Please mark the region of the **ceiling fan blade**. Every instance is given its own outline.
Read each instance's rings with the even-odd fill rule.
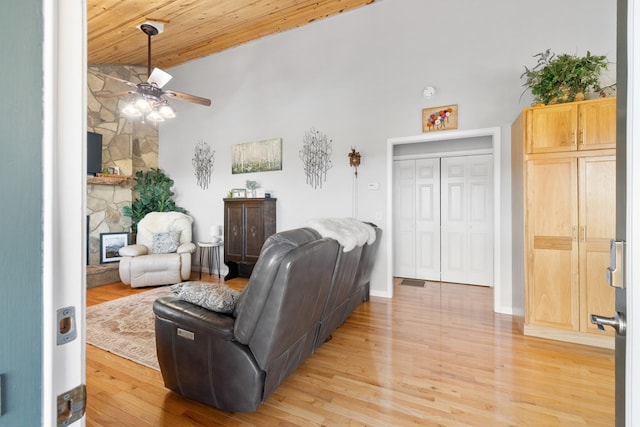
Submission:
[[[158,68],[154,68],[154,69],[148,78],[148,83],[154,84],[158,87],[161,88],[167,84],[172,78],[170,74]]]
[[[95,96],[103,98],[110,98],[128,95],[136,93],[136,91],[132,90],[128,90],[130,91],[114,92],[116,93],[108,92],[99,92],[95,94]]]
[[[94,70],[90,71],[94,74],[104,77],[108,78],[121,82],[130,86],[137,87],[137,84],[134,83],[120,78],[118,77],[103,73],[98,71],[92,71]]]
[[[168,97],[177,99],[178,100],[190,102],[195,103],[206,106],[211,106],[211,100],[193,95],[188,94],[180,92],[172,91],[164,91],[164,95],[168,96]]]

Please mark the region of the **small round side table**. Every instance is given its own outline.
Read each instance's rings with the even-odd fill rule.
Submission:
[[[220,248],[223,244],[222,240],[217,242],[197,242],[200,249],[200,271],[199,278],[202,279],[202,268],[204,267],[203,260],[207,259],[209,271],[209,274],[212,275],[212,271],[214,262],[215,262],[219,278],[221,277],[220,270],[221,269],[220,262]]]

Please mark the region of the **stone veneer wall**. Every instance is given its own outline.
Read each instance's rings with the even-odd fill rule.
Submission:
[[[135,83],[146,80],[147,67],[119,65],[98,66],[89,66],[87,101],[88,108],[87,123],[88,130],[103,135],[102,168],[117,166],[121,175],[132,176],[138,171],[144,171],[158,167],[158,128],[155,124],[120,117],[119,105],[127,96],[109,97],[101,97],[96,95],[124,92],[132,88],[122,82],[92,73],[93,70]],[[133,199],[132,186],[136,183],[131,179],[123,185],[93,184],[87,183],[87,203],[86,210],[89,222],[88,239],[88,264],[94,266],[100,264],[100,233],[130,231],[131,219],[122,215],[122,207],[130,205]]]

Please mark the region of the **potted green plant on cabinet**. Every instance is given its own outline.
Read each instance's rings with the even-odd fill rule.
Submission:
[[[563,54],[557,55],[548,49],[533,56],[538,59],[536,64],[532,69],[525,66],[525,70],[520,77],[526,79],[523,85],[530,90],[536,103],[550,104],[575,101],[584,99],[584,94],[589,90],[600,91],[600,73],[607,68],[608,62],[605,55],[592,55],[589,51],[582,57],[575,55]]]
[[[138,194],[131,206],[127,206],[123,207],[123,214],[132,219],[131,231],[134,235],[137,231],[137,224],[148,212],[162,212],[175,211],[185,213],[187,212],[184,208],[177,206],[173,198],[174,194],[172,188],[175,182],[160,170],[152,167],[148,172],[137,171],[134,178],[136,183],[132,189]]]

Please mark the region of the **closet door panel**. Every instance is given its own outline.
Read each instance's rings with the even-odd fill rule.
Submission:
[[[441,275],[442,281],[490,286],[493,285],[493,192],[492,155],[481,155],[442,158],[441,186],[442,190],[442,248]]]
[[[469,243],[469,269],[470,283],[480,285],[492,286],[494,281],[493,274],[493,216],[493,155],[483,155],[481,156],[472,156],[468,158],[469,166],[469,227],[468,231]]]
[[[416,278],[438,281],[440,280],[440,161],[437,157],[433,159],[421,159],[415,160],[416,209]]]
[[[441,187],[442,195],[441,228],[442,240],[441,281],[463,283],[467,282],[468,248],[466,241],[466,236],[468,229],[468,211],[467,207],[468,191],[466,174],[467,162],[465,157],[457,157],[453,158],[442,158],[441,163]]]
[[[416,251],[415,238],[416,234],[415,223],[415,160],[400,160],[394,162],[394,248],[394,276],[410,278],[416,278]]]

